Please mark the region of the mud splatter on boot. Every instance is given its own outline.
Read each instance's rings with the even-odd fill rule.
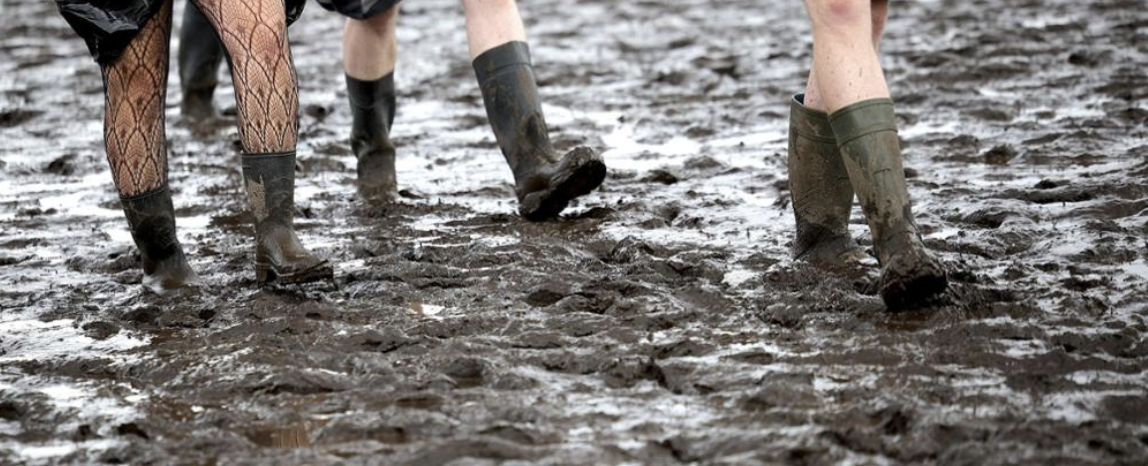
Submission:
[[[880,294],[890,311],[916,307],[944,291],[947,286],[947,275],[942,263],[927,252],[913,218],[904,172],[892,100],[881,98],[859,102],[834,112],[829,118],[853,185],[868,221],[882,271],[879,287]]]
[[[488,116],[499,145],[515,177],[517,196],[520,202],[519,213],[529,220],[537,221],[555,217],[575,198],[590,193],[602,183],[606,174],[606,167],[600,155],[590,147],[577,147],[560,158],[551,143],[543,115],[527,44],[523,42],[510,42],[484,52],[472,62],[482,91]]]
[[[333,278],[333,269],[328,262],[313,255],[300,242],[293,226],[294,206],[293,192],[294,188],[295,152],[247,154],[242,155],[244,180],[251,210],[255,220],[256,251],[255,260],[256,277],[259,283],[277,281],[284,284],[309,282]]]
[[[190,267],[177,237],[173,205],[170,191],[166,185],[155,190],[136,196],[121,198],[121,203],[130,227],[132,237],[140,252],[142,269],[144,273],[142,283],[144,287],[158,294],[194,283],[199,279]]]
[[[854,192],[832,129],[827,113],[804,107],[804,94],[796,94],[790,102],[791,110],[787,161],[789,183],[796,226],[796,233],[792,248],[793,258],[834,269],[856,268],[867,256],[848,233],[848,222],[854,197]]]
[[[396,98],[393,72],[377,80],[363,81],[346,75],[348,98],[353,117],[351,144],[357,159],[358,191],[365,200],[378,201],[393,200],[397,194],[397,186],[395,164],[395,147],[388,136],[395,116]]]

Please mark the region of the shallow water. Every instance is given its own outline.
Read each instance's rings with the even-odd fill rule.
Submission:
[[[233,124],[193,131],[179,122],[177,78],[170,81],[167,116],[171,174],[181,238],[205,286],[172,297],[147,295],[103,157],[99,71],[49,3],[2,0],[0,38],[0,464],[126,463],[581,464],[941,463],[946,464],[1148,463],[1148,62],[1148,13],[1138,1],[897,2],[882,51],[898,107],[912,194],[926,241],[951,267],[955,285],[935,308],[889,315],[864,283],[832,277],[787,259],[792,219],[784,180],[787,98],[802,87],[810,50],[800,2],[719,1],[636,2],[537,0],[523,3],[552,135],[561,147],[584,142],[602,150],[612,170],[604,186],[556,221],[533,225],[516,217],[510,175],[494,144],[467,59],[461,6],[450,0],[422,0],[405,5],[399,33],[399,181],[407,195],[395,206],[373,207],[356,202],[338,44],[342,20],[313,5],[292,31],[302,107],[298,200],[302,240],[338,263],[335,284],[261,289],[254,284]],[[852,232],[869,245],[863,218],[855,209]],[[215,102],[234,108],[226,79]]]

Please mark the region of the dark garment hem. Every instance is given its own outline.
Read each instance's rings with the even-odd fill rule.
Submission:
[[[60,13],[78,35],[85,41],[92,56],[100,65],[112,64],[118,58],[151,18],[159,12],[166,0],[56,0]],[[306,0],[285,0],[286,20],[288,25],[297,20],[302,13]]]
[[[363,20],[373,17],[394,7],[399,4],[401,0],[316,0],[320,6],[329,11],[335,12],[352,19]]]

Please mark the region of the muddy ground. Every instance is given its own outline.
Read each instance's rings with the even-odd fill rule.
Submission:
[[[897,2],[882,51],[899,111],[912,193],[927,243],[950,264],[954,286],[936,307],[891,316],[863,281],[838,279],[787,259],[792,228],[784,165],[787,98],[802,87],[811,50],[800,2],[532,0],[523,3],[549,120],[560,147],[583,141],[602,149],[612,169],[605,185],[556,221],[532,225],[516,216],[509,174],[494,143],[467,58],[461,7],[453,0],[410,0],[401,19],[397,137],[402,201],[374,208],[356,201],[338,42],[341,20],[313,5],[292,31],[301,89],[300,227],[305,241],[338,263],[335,283],[261,289],[253,281],[251,233],[241,187],[233,117],[193,131],[179,122],[177,80],[169,82],[168,111],[171,176],[182,240],[205,286],[170,297],[143,293],[135,253],[102,155],[102,88],[96,67],[49,2],[1,1],[0,22],[0,464],[117,463],[146,464],[894,464],[1146,464],[1148,460],[1148,15],[1141,0],[1056,1]],[[852,234],[869,245],[863,219],[855,208]],[[216,102],[234,115],[233,92],[222,88]]]

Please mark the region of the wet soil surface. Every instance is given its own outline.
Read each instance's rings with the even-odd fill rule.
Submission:
[[[305,241],[338,263],[335,283],[262,289],[253,282],[251,230],[241,189],[233,117],[193,129],[179,122],[177,80],[171,78],[168,107],[171,179],[182,239],[203,286],[162,298],[142,291],[136,256],[102,155],[100,74],[50,3],[3,0],[0,51],[0,463],[285,464],[747,464],[776,463],[1146,464],[1148,453],[1148,14],[1139,0],[1064,1],[897,2],[882,51],[899,112],[911,189],[927,243],[951,266],[953,285],[944,299],[921,311],[889,315],[865,279],[841,279],[787,259],[792,227],[784,164],[787,99],[802,88],[811,50],[800,2],[761,3],[757,0],[644,2],[545,0],[523,2],[550,126],[561,148],[583,142],[602,149],[611,169],[606,184],[555,221],[531,224],[516,216],[510,178],[488,128],[466,53],[462,9],[454,0],[410,1],[400,22],[399,110],[395,132],[403,197],[394,205],[369,206],[356,201],[339,46],[341,19],[314,6],[292,30],[301,89],[299,225]],[[855,209],[852,234],[868,245],[865,223]],[[227,80],[216,104],[235,113]]]

